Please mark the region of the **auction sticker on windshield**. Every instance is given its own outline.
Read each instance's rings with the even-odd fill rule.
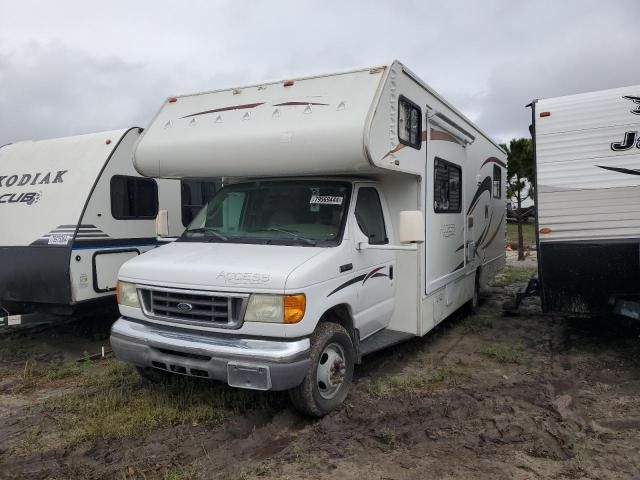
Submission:
[[[342,205],[343,201],[343,197],[339,196],[330,196],[312,195],[310,199],[310,204],[334,205]]]
[[[69,240],[72,236],[65,234],[53,234],[49,237],[48,241],[48,245],[67,245]]]

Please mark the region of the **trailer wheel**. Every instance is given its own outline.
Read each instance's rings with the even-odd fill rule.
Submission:
[[[148,368],[135,366],[135,368],[142,379],[147,382],[153,384],[160,384],[165,383],[169,379],[172,374],[164,371],[153,368],[147,367]]]
[[[327,322],[319,324],[311,339],[311,362],[303,382],[297,387],[289,391],[291,400],[296,409],[305,414],[315,417],[322,417],[341,404],[348,395],[353,375],[355,358],[355,350],[350,336],[342,326],[335,323]]]

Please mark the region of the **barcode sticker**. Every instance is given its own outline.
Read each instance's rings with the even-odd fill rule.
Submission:
[[[48,240],[48,244],[51,245],[67,245],[69,240],[72,236],[65,234],[51,234],[51,235]]]
[[[329,196],[313,195],[310,200],[310,204],[329,205],[342,205],[343,201],[343,197],[339,196]]]

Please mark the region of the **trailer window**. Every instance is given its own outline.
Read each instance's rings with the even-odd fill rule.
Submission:
[[[196,215],[208,201],[220,188],[221,182],[217,180],[192,180],[181,180],[181,197],[182,205],[181,214],[183,226],[188,226]]]
[[[153,219],[157,216],[158,210],[158,199],[157,184],[155,180],[147,178],[117,175],[112,177],[110,182],[111,206],[112,216],[116,219],[128,220],[131,219]]]
[[[355,216],[359,227],[369,240],[369,243],[374,245],[387,244],[388,240],[384,221],[384,217],[378,193],[376,189],[371,187],[364,187],[359,189],[358,193],[358,197],[355,209]]]
[[[494,164],[493,169],[493,197],[499,200],[502,196],[501,194],[502,184],[502,171],[500,166]]]
[[[404,97],[400,95],[398,106],[398,138],[401,143],[420,150],[422,141],[421,134],[421,109],[415,104]]]
[[[461,167],[440,158],[436,158],[434,162],[434,209],[435,213],[457,213],[461,212]]]

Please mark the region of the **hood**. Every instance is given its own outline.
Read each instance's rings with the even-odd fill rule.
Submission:
[[[135,282],[179,287],[244,291],[267,290],[284,291],[287,278],[292,271],[326,249],[316,247],[186,242],[175,242],[148,252],[125,263],[120,269],[119,278]]]

